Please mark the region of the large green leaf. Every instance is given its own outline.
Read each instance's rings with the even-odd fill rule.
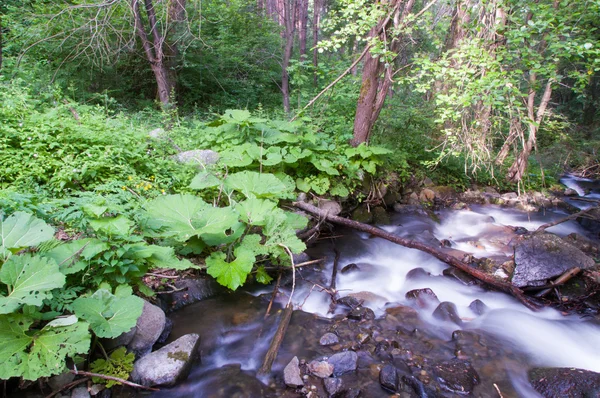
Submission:
[[[104,252],[110,248],[109,244],[99,239],[93,238],[86,238],[69,242],[56,247],[42,255],[52,259],[59,265],[59,270],[66,275],[72,274],[80,271],[87,267],[88,261],[100,253]]]
[[[235,109],[233,110],[229,109],[224,112],[222,119],[228,122],[241,123],[247,121],[251,116],[250,112],[247,110],[241,110]]]
[[[251,271],[256,258],[252,251],[244,248],[237,248],[234,252],[235,260],[227,263],[225,254],[221,252],[213,252],[210,257],[206,258],[207,272],[216,279],[218,283],[231,289],[235,290],[245,282],[248,275]]]
[[[266,224],[263,230],[263,232],[267,238],[264,244],[269,250],[269,252],[280,258],[286,258],[288,255],[284,249],[285,246],[293,253],[300,253],[306,250],[306,246],[296,235],[295,230],[291,225],[299,220],[292,216],[288,220],[288,215],[283,211],[282,210],[273,213],[266,218]]]
[[[126,217],[122,215],[114,217],[106,217],[98,219],[93,219],[89,221],[90,226],[96,231],[108,236],[116,236],[127,237],[133,227],[134,223]]]
[[[198,236],[211,246],[229,242],[239,237],[241,226],[238,212],[231,207],[217,208],[208,204],[201,199],[191,195],[169,195],[157,198],[148,205],[148,214],[161,225],[160,236],[171,237],[181,242],[185,242],[193,236]]]
[[[274,210],[277,205],[275,202],[264,199],[250,198],[236,205],[236,209],[240,214],[241,220],[250,225],[261,226],[265,225],[265,218]]]
[[[22,377],[27,380],[35,380],[41,377],[46,377],[64,372],[65,366],[65,357],[88,352],[90,344],[90,334],[88,330],[88,324],[80,321],[72,324],[50,323],[43,329],[33,332],[28,330],[34,320],[21,314],[11,314],[9,315],[0,315],[0,359],[0,379],[6,380],[12,377]]]
[[[230,189],[240,192],[248,198],[252,197],[265,198],[276,198],[285,197],[290,194],[289,187],[285,184],[273,174],[248,171],[242,171],[228,176],[225,181],[225,186]]]
[[[189,188],[198,190],[202,190],[208,188],[216,187],[220,185],[220,180],[213,174],[205,170],[200,172],[194,177],[189,186]]]
[[[51,297],[50,291],[56,288],[62,287],[65,283],[65,276],[59,271],[59,267],[53,260],[27,254],[9,258],[0,270],[0,281],[8,286],[8,296],[0,296],[0,314],[6,314],[14,311],[24,304],[37,306],[41,305],[44,299]]]
[[[105,289],[100,289],[89,297],[80,297],[73,302],[72,307],[76,315],[90,323],[90,326],[96,335],[103,338],[114,338],[129,330],[136,325],[137,320],[142,313],[143,305],[143,300],[130,294],[126,295],[122,294],[114,295],[109,291]]]
[[[4,220],[0,220],[0,261],[6,261],[11,254],[9,249],[18,250],[27,247],[35,246],[45,241],[52,239],[54,233],[54,229],[48,225],[42,220],[35,218],[31,214],[23,212],[16,212]]]
[[[198,268],[188,260],[184,259],[180,259],[176,256],[173,248],[154,245],[149,245],[145,243],[139,243],[141,244],[131,245],[127,252],[127,257],[135,259],[144,259],[155,268],[165,268],[181,270],[192,268]]]

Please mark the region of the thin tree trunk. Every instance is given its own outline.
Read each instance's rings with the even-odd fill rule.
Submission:
[[[284,28],[283,32],[284,42],[284,47],[282,65],[282,80],[281,89],[283,97],[283,105],[285,113],[290,114],[290,102],[289,74],[287,69],[292,55],[295,29],[296,23],[296,14],[297,8],[296,4],[298,0],[286,0],[283,4],[283,14]]]
[[[298,25],[299,33],[299,46],[300,60],[304,60],[306,58],[307,50],[307,34],[308,12],[308,0],[299,0],[297,4],[298,4],[298,13],[299,27]]]
[[[317,47],[319,39],[319,28],[320,22],[321,4],[322,0],[314,0],[313,9],[313,63],[314,72],[313,79],[313,85],[316,86],[318,85],[318,72],[317,74],[318,66],[318,51]]]
[[[521,180],[527,167],[529,157],[536,143],[539,126],[543,120],[544,115],[552,94],[552,86],[553,80],[549,79],[547,83],[536,114],[534,110],[536,93],[533,86],[536,82],[536,77],[535,73],[530,73],[530,89],[527,104],[529,123],[528,121],[529,132],[527,140],[524,144],[522,150],[517,156],[515,160],[509,169],[507,175],[507,179],[511,182],[517,182]]]
[[[0,70],[2,69],[3,57],[3,45],[2,26],[2,16],[0,16]]]

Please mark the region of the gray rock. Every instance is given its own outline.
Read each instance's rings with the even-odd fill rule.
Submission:
[[[322,337],[321,335],[320,342],[319,340],[320,345],[325,346],[333,345],[339,343],[339,338],[336,334],[332,333],[325,333]]]
[[[284,381],[287,386],[294,388],[300,387],[304,385],[302,378],[300,374],[299,363],[297,356],[293,356],[295,357],[288,363],[284,369]]]
[[[430,306],[439,304],[439,300],[435,294],[431,289],[427,288],[421,289],[415,289],[410,291],[405,294],[406,299],[415,301],[418,307],[425,308]]]
[[[529,379],[534,389],[544,397],[589,398],[600,396],[600,373],[590,371],[581,369],[569,368],[533,368],[528,375]]]
[[[358,265],[354,263],[350,263],[342,268],[341,271],[342,274],[346,274],[351,272],[360,271],[360,267]]]
[[[89,393],[90,391],[90,395],[95,396],[96,396],[104,390],[106,389],[106,386],[103,384],[93,384],[90,388]]]
[[[576,247],[557,236],[547,233],[534,235],[516,245],[515,250],[515,267],[511,282],[517,287],[532,286],[540,286],[545,284],[548,279],[556,277],[575,267],[586,269],[595,265],[594,260],[586,255]]]
[[[127,332],[126,332],[112,339],[103,339],[102,342],[104,348],[108,351],[110,351],[118,347],[123,346],[127,346],[133,339],[137,331],[137,327],[135,326]]]
[[[399,382],[399,377],[397,372],[394,366],[388,364],[381,369],[379,375],[379,379],[380,383],[383,388],[392,392],[397,391],[397,386]]]
[[[350,312],[346,315],[349,319],[356,320],[360,321],[365,320],[367,321],[375,319],[375,315],[373,311],[369,308],[365,307],[355,307],[357,308],[352,308]]]
[[[164,137],[165,135],[165,133],[163,129],[161,128],[156,128],[148,133],[148,136],[151,138],[156,139],[160,139]]]
[[[469,362],[460,360],[452,360],[440,363],[434,366],[434,372],[438,378],[439,381],[442,388],[448,391],[464,394],[469,394],[478,383],[479,385],[479,376],[475,370],[472,367]]]
[[[335,396],[339,392],[343,391],[343,380],[339,378],[327,378],[323,380],[323,385],[324,383],[325,390],[328,394],[329,397]]]
[[[487,311],[488,309],[487,305],[480,300],[478,299],[477,299],[470,303],[469,307],[475,314],[480,315],[481,315]]]
[[[79,386],[72,389],[71,394],[71,398],[90,398],[90,394],[88,391],[87,387],[83,386]]]
[[[75,379],[75,375],[67,372],[62,374],[56,375],[48,379],[48,384],[52,390],[52,391],[56,391],[60,390],[60,388],[70,383]]]
[[[345,373],[355,371],[357,368],[358,355],[353,351],[345,351],[332,355],[328,360],[329,364],[333,365],[333,373],[334,377],[338,377]]]
[[[220,157],[218,153],[214,151],[210,150],[192,150],[188,151],[181,152],[175,155],[175,160],[181,163],[191,163],[200,164],[204,166],[213,165],[217,163]]]
[[[566,188],[563,194],[565,195],[563,196],[578,196],[578,192],[575,190],[571,188]]]
[[[166,318],[165,321],[165,326],[161,334],[157,340],[157,343],[161,344],[166,342],[172,330],[173,326],[173,322],[170,318]]]
[[[335,216],[339,215],[342,211],[342,207],[338,202],[330,200],[320,200],[318,204],[319,209],[320,209],[325,212],[329,215]]]
[[[211,297],[218,293],[221,288],[217,284],[213,279],[197,278],[199,279],[188,279],[178,280],[175,284],[176,289],[183,289],[171,294],[163,295],[164,305],[168,311],[175,311],[183,307]]]
[[[181,337],[175,341],[160,349],[147,355],[135,362],[133,371],[131,377],[134,382],[147,386],[170,386],[186,378],[192,364],[196,358],[200,341],[198,334],[189,334]]]
[[[161,335],[164,329],[166,321],[165,313],[158,307],[146,301],[145,300],[142,314],[136,324],[136,332],[132,340],[127,346],[128,349],[136,354],[136,357],[141,357],[151,352],[153,346]]]
[[[333,365],[332,365],[326,361],[321,361],[313,360],[308,365],[308,369],[312,375],[322,378],[327,378],[333,373],[334,369]]]

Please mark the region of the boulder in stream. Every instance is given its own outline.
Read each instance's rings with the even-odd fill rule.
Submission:
[[[450,360],[438,364],[434,366],[434,371],[442,388],[448,391],[464,394],[470,393],[477,384],[479,384],[479,376],[469,362],[460,360]]]
[[[358,356],[356,352],[352,351],[345,351],[332,355],[328,360],[329,364],[333,365],[333,375],[336,377],[346,373],[354,371],[357,369],[358,361]]]
[[[129,350],[135,353],[138,358],[150,353],[154,344],[155,344],[162,334],[166,324],[166,316],[162,309],[144,300],[144,306],[141,316],[138,318],[135,329],[135,333],[127,346]]]
[[[517,287],[532,286],[541,286],[547,283],[547,280],[561,275],[572,268],[578,267],[582,269],[590,268],[595,265],[594,260],[589,257],[576,247],[557,236],[549,233],[544,233],[540,234],[535,234],[516,245],[515,250],[515,267],[511,282]]]
[[[133,371],[131,377],[133,381],[145,386],[171,386],[186,378],[189,371],[193,363],[197,356],[199,341],[199,334],[189,334],[181,337],[173,342],[158,350],[147,355],[135,362]]]
[[[535,368],[529,371],[529,379],[534,389],[544,397],[579,398],[591,398],[600,396],[600,373],[590,371],[581,369],[569,368]]]
[[[293,388],[303,387],[304,383],[300,374],[299,363],[297,356],[293,356],[295,357],[288,363],[284,369],[284,381],[286,385]]]

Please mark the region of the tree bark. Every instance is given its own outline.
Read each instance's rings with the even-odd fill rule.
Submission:
[[[452,256],[432,247],[417,241],[405,239],[387,232],[378,228],[342,217],[330,215],[318,208],[305,202],[294,202],[294,206],[311,214],[324,218],[333,223],[356,229],[387,240],[400,245],[422,251],[431,255],[445,263],[455,267],[479,280],[489,286],[512,295],[516,298],[528,308],[535,311],[540,309],[539,305],[535,303],[529,298],[517,287],[507,282],[497,279],[490,275],[470,266],[462,261]]]
[[[369,53],[366,58],[363,68],[362,75],[362,82],[355,116],[353,137],[350,143],[355,146],[368,142],[373,127],[382,109],[392,82],[391,64],[386,67],[380,60]],[[370,39],[378,37],[383,41],[387,41],[386,30],[392,26],[397,27],[401,24],[412,10],[414,4],[414,0],[407,0],[400,15],[400,6],[403,0],[393,0],[390,4],[392,11],[387,18],[379,22],[376,26],[372,28],[369,34]],[[400,37],[394,37],[387,47],[393,52],[397,52],[400,45]]]
[[[324,0],[314,0],[313,7],[313,27],[312,25],[313,33],[313,66],[314,70],[313,79],[313,85],[316,86],[318,85],[318,72],[317,74],[318,66],[318,51],[317,47],[319,39],[319,31],[321,8],[321,2]]]
[[[298,6],[298,10],[299,48],[299,52],[300,60],[302,61],[306,58],[307,50],[307,35],[308,13],[308,0],[299,0],[297,4]]]
[[[283,17],[284,27],[283,31],[284,47],[282,65],[282,80],[281,89],[283,97],[283,107],[286,114],[290,114],[290,95],[288,66],[292,55],[294,39],[295,27],[296,27],[297,5],[298,0],[286,0],[283,4]]]
[[[135,26],[135,30],[141,41],[147,59],[155,76],[158,97],[163,107],[168,107],[170,104],[170,99],[171,93],[174,88],[174,83],[165,59],[165,40],[160,32],[156,17],[152,0],[144,0],[144,4],[150,30],[150,34],[145,30],[143,21],[141,16],[139,4],[141,0],[132,0],[132,9],[134,14]],[[152,41],[150,41],[149,35],[152,35]]]
[[[3,57],[3,46],[2,23],[2,17],[0,14],[0,70],[2,69]]]

